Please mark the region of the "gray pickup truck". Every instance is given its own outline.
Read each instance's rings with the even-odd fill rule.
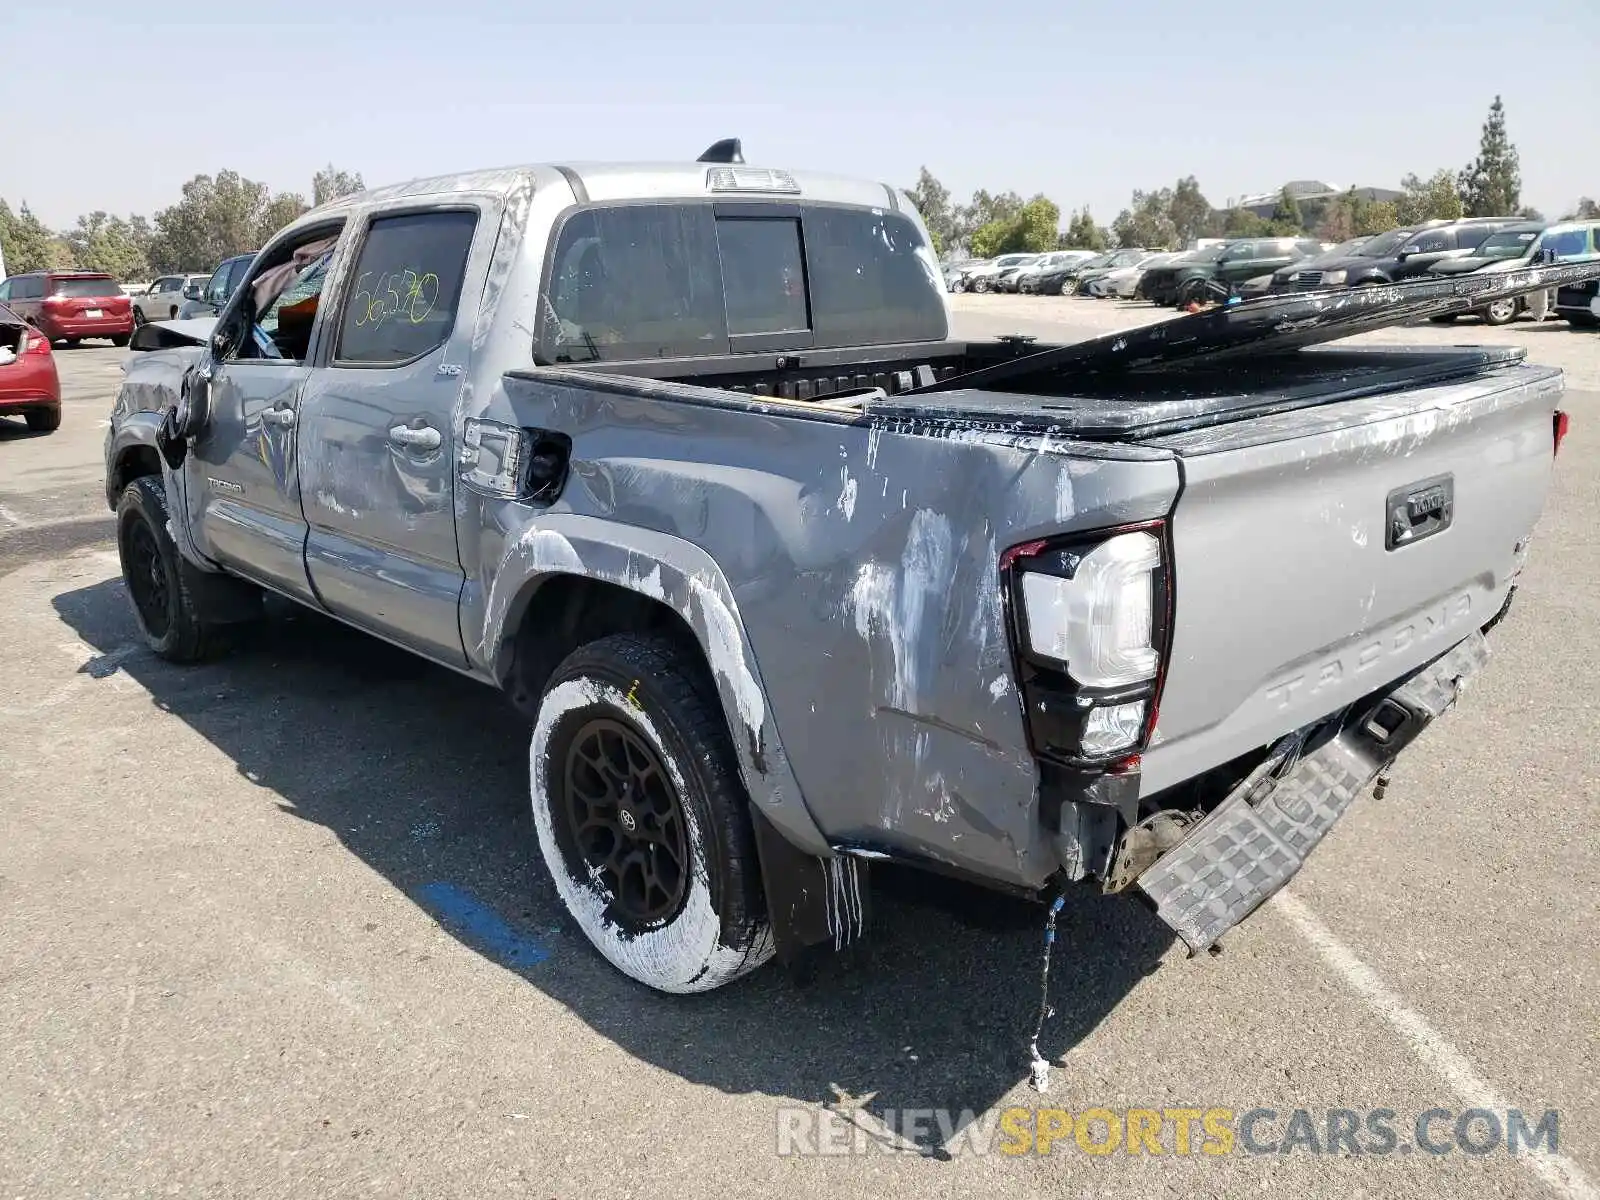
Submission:
[[[1209,946],[1291,876],[1335,819],[1478,670],[1521,568],[1564,428],[1561,374],[1492,348],[1339,348],[1316,343],[1600,274],[1592,265],[1262,299],[1074,345],[955,341],[927,231],[903,192],[878,183],[752,167],[722,143],[695,163],[533,166],[431,179],[344,198],[306,214],[271,240],[215,320],[154,322],[138,333],[106,437],[106,485],[129,595],[148,644],[175,662],[207,656],[273,591],[501,690],[531,719],[530,788],[539,851],[570,917],[620,971],[664,992],[702,992],[778,957],[855,942],[866,926],[869,864],[892,859],[1048,901],[1074,883],[1143,898],[1195,950]]]

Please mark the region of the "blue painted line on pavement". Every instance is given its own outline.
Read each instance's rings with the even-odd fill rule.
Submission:
[[[460,935],[462,939],[492,958],[509,967],[524,967],[542,962],[549,957],[549,950],[538,940],[514,929],[494,910],[481,902],[468,891],[452,883],[441,881],[427,884],[416,891],[417,900],[443,925]]]

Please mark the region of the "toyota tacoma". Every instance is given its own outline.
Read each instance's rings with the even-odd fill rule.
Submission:
[[[150,323],[138,332],[106,436],[106,492],[135,619],[156,653],[182,663],[211,654],[275,592],[499,690],[529,718],[529,790],[538,852],[571,919],[621,972],[667,993],[711,990],[764,963],[856,942],[867,924],[871,864],[892,859],[1057,904],[1076,885],[1143,898],[1192,950],[1204,950],[1292,876],[1338,816],[1478,672],[1523,563],[1564,429],[1561,374],[1506,348],[1325,347],[1321,342],[1600,275],[1593,264],[1262,299],[1070,345],[951,339],[947,299],[925,227],[903,191],[875,182],[749,166],[731,141],[681,165],[550,165],[453,175],[342,197],[299,218],[267,243],[215,319]]]

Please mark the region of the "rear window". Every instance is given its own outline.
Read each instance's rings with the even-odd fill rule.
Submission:
[[[947,334],[942,285],[934,261],[914,223],[898,214],[863,209],[742,204],[634,204],[580,210],[563,223],[553,255],[540,324],[539,355],[546,362],[575,362],[726,354],[733,350],[865,345],[942,340]]]
[[[123,295],[120,285],[108,277],[57,277],[52,280],[48,295],[75,298],[113,297]]]
[[[720,254],[728,332],[731,336],[798,332],[810,329],[803,264],[800,221],[796,218],[752,218],[732,217],[717,219],[717,241]]]
[[[807,211],[805,219],[806,249],[811,268],[810,289],[816,346],[843,346],[943,340],[948,332],[942,293],[933,260],[914,224],[902,216],[857,209],[819,207]]]
[[[541,321],[541,355],[549,362],[574,362],[705,355],[727,352],[728,335],[712,210],[709,206],[632,205],[579,211],[564,223],[555,253]]]

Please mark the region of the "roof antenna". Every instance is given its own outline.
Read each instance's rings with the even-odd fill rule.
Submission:
[[[707,163],[723,163],[742,164],[746,161],[743,156],[741,143],[738,138],[727,138],[715,142],[699,157],[698,162]]]

